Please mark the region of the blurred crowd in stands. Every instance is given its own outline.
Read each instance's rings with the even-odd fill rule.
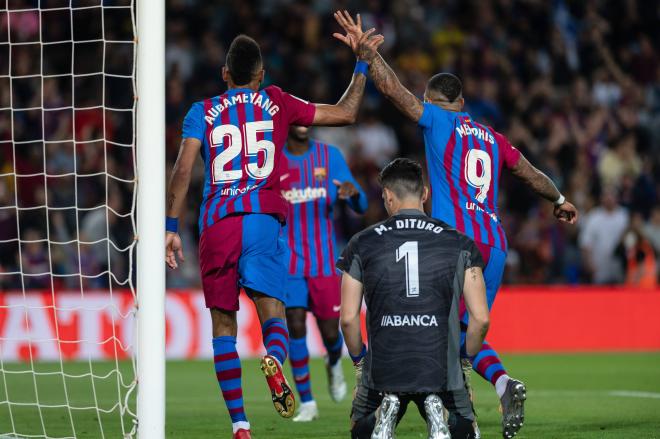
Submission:
[[[135,235],[132,218],[134,188],[133,71],[133,51],[134,43],[130,0],[113,0],[114,9],[101,10],[99,0],[82,0],[72,3],[76,10],[68,10],[69,2],[40,2],[36,0],[8,1],[9,9],[0,11],[0,290],[49,288],[88,289],[126,286],[131,274],[131,254]]]
[[[312,102],[332,103],[340,99],[354,68],[354,54],[331,35],[339,29],[331,14],[338,8],[361,13],[365,28],[375,27],[386,37],[381,52],[408,88],[421,97],[427,79],[438,71],[452,71],[463,80],[467,111],[475,119],[505,134],[534,164],[550,176],[582,213],[577,227],[563,226],[553,218],[551,204],[538,198],[510,175],[504,175],[498,208],[510,242],[506,283],[567,283],[630,284],[645,287],[657,286],[660,247],[660,8],[657,3],[640,0],[551,0],[454,0],[342,1],[244,0],[209,2],[198,0],[169,0],[167,14],[167,88],[166,99],[168,171],[177,157],[183,118],[192,102],[221,93],[225,88],[219,75],[229,43],[239,32],[249,34],[261,44],[266,70],[266,85],[273,84]],[[358,122],[351,127],[314,129],[313,136],[339,147],[371,201],[366,215],[359,217],[342,206],[336,211],[340,243],[360,229],[385,217],[376,176],[381,166],[398,155],[424,160],[423,143],[418,127],[401,116],[369,83]],[[187,260],[180,270],[168,274],[170,287],[199,287],[196,222],[203,173],[200,165],[190,190],[181,233]],[[94,205],[94,197],[120,192],[113,200],[124,214],[131,207],[130,188],[118,189],[113,181],[80,194],[83,183],[79,178],[77,198],[79,205]],[[77,144],[77,154],[92,163],[123,168],[127,160],[113,154],[104,162],[102,148],[95,152]],[[104,133],[132,133],[131,120],[106,113]],[[55,82],[44,88],[44,98],[66,100],[72,94],[70,85]],[[94,138],[96,118],[75,122],[76,140]],[[71,119],[53,117],[51,132],[71,133]],[[13,190],[0,179],[0,206],[12,203]],[[118,52],[105,69],[124,67],[132,62]],[[42,167],[41,156],[25,154],[23,162],[29,169]],[[0,111],[0,142],[9,138],[7,119]],[[0,270],[10,270],[11,258],[1,252]],[[22,258],[47,251],[43,243]],[[123,225],[116,230],[132,239],[130,227]],[[49,156],[46,166],[66,166]],[[2,143],[2,167],[6,168],[6,143]],[[44,201],[37,188],[33,194],[20,195]],[[0,88],[0,108],[6,100],[4,87]],[[116,83],[116,93],[133,96]],[[9,234],[0,223],[0,241]],[[78,217],[81,225],[91,213],[84,212]]]

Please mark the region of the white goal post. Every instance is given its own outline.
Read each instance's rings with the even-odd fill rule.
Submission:
[[[165,0],[138,0],[138,63],[137,67],[138,101],[137,123],[138,135],[137,149],[138,177],[138,279],[137,283],[138,297],[138,433],[141,438],[164,439],[165,411],[165,244],[164,236],[165,220]]]

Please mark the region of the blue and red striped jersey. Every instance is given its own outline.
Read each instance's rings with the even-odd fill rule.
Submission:
[[[202,142],[201,153],[204,162],[205,178],[199,221],[200,233],[220,219],[232,213],[266,213],[276,215],[284,222],[288,207],[280,192],[279,165],[290,125],[311,126],[315,113],[315,106],[284,92],[279,87],[269,86],[259,91],[243,88],[231,89],[221,95],[194,103],[185,117],[183,125],[183,138],[196,138]]]
[[[510,144],[506,138],[489,127],[476,123],[467,113],[448,111],[429,103],[425,103],[423,113],[418,123],[423,131],[430,184],[431,188],[432,216],[449,224],[478,242],[507,251],[507,242],[498,212],[497,204],[500,176],[503,165],[511,169],[520,159],[520,152]]]
[[[302,155],[293,155],[285,149],[280,176],[282,194],[289,203],[289,220],[284,231],[288,241],[289,255],[288,259],[289,275],[293,277],[307,277],[328,276],[335,273],[335,261],[337,253],[333,219],[333,209],[338,197],[338,189],[333,180],[352,182],[359,191],[359,196],[347,200],[351,208],[361,214],[367,209],[367,197],[353,177],[341,153],[337,148],[315,140],[309,140],[309,151]]]

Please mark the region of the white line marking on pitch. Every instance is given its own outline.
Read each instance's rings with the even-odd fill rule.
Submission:
[[[660,393],[655,392],[635,391],[628,391],[623,390],[619,391],[611,391],[607,393],[611,396],[629,397],[642,398],[660,399]]]
[[[581,397],[590,397],[600,395],[605,395],[611,397],[626,397],[639,398],[660,399],[660,392],[635,391],[625,390],[599,390],[595,389],[575,390],[528,390],[528,394],[539,397],[554,396],[562,395],[560,396]]]

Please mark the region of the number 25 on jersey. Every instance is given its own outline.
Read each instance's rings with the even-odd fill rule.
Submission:
[[[265,139],[258,140],[258,133],[268,133],[273,131],[273,120],[247,122],[242,126],[242,130],[236,125],[226,124],[215,127],[210,136],[211,148],[224,148],[224,150],[214,158],[211,170],[214,184],[219,184],[237,181],[244,178],[244,172],[251,178],[259,180],[267,178],[272,172],[274,168],[275,152],[275,146],[272,141]],[[226,164],[232,161],[241,154],[245,154],[248,159],[244,167],[241,160],[235,168],[225,169]],[[258,163],[258,153],[263,151],[264,157],[262,167]],[[257,157],[257,163],[250,162],[250,157]]]

